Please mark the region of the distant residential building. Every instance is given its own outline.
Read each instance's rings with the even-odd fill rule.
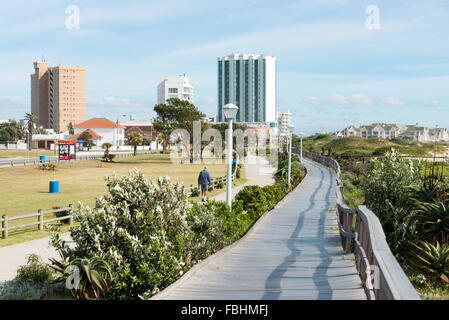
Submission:
[[[86,131],[97,136],[96,143],[99,146],[106,142],[110,143],[114,146],[120,146],[124,145],[125,137],[125,127],[122,125],[117,123],[106,118],[92,118],[74,126],[74,133],[73,137]]]
[[[276,122],[276,57],[256,54],[232,54],[227,56],[218,58],[218,111],[217,122],[224,122],[223,106],[229,103],[236,104],[239,108],[235,121],[238,122],[244,122],[263,123]]]
[[[289,110],[286,112],[278,112],[277,115],[277,123],[278,131],[280,136],[289,136],[290,132],[290,128],[292,115]]]
[[[335,133],[335,137],[356,137],[369,138],[374,137],[388,139],[398,138],[397,137],[413,141],[429,142],[432,141],[438,142],[439,141],[445,142],[449,141],[449,133],[447,129],[438,127],[433,129],[429,129],[426,127],[417,125],[404,125],[398,126],[394,124],[375,123],[370,125],[363,125],[358,128],[350,126],[341,131]]]
[[[449,141],[449,131],[445,128],[441,128],[437,127],[433,129],[429,129],[429,138],[431,141],[438,142],[445,142]]]
[[[130,116],[130,120],[126,122],[122,123],[122,124],[125,128],[125,136],[133,132],[136,132],[140,134],[144,137],[149,139],[153,141],[156,140],[157,136],[157,132],[154,128],[153,126],[153,122],[150,120],[140,120],[133,116]]]
[[[188,101],[193,104],[194,91],[194,87],[189,83],[189,79],[185,75],[174,76],[161,79],[158,83],[157,90],[157,104],[164,104],[168,98],[177,98]]]
[[[36,124],[45,128],[51,128],[57,131],[65,131],[69,123],[75,125],[86,120],[85,79],[85,68],[77,66],[61,66],[51,67],[48,62],[34,62],[35,73],[31,75],[31,112],[37,117]]]

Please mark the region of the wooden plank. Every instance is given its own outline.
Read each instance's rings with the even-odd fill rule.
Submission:
[[[10,221],[22,219],[27,218],[38,216],[39,216],[39,213],[33,213],[31,214],[30,214],[19,216],[12,217],[8,219]]]

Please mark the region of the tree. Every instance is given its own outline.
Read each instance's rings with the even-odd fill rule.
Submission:
[[[176,98],[167,99],[166,104],[159,104],[155,105],[154,110],[157,115],[153,122],[154,127],[161,135],[163,143],[163,151],[165,154],[170,134],[174,129],[180,129],[178,128],[186,129],[189,133],[192,142],[193,137],[193,121],[200,121],[205,115],[198,110],[194,105],[187,101]]]
[[[126,137],[127,143],[128,145],[132,145],[134,148],[134,156],[138,155],[137,154],[137,147],[138,145],[142,145],[143,139],[143,137],[137,132],[132,132]]]
[[[83,146],[88,148],[89,151],[91,147],[95,145],[94,144],[92,140],[93,138],[91,134],[89,132],[85,131],[81,133],[78,139],[83,141]]]
[[[67,126],[67,128],[69,132],[69,134],[73,135],[74,133],[74,128],[72,122],[70,122]]]
[[[103,149],[105,149],[104,154],[102,160],[105,162],[113,162],[113,157],[114,159],[115,155],[109,153],[109,149],[113,146],[112,145],[111,143],[103,143],[102,146]]]
[[[2,123],[0,125],[0,141],[5,143],[10,141],[11,142],[15,143],[19,140],[25,138],[25,131],[23,127],[17,122],[14,120],[9,120],[8,122]]]
[[[27,120],[28,132],[28,147],[30,151],[32,148],[32,136],[35,129],[35,125],[34,123],[36,119],[35,115],[32,113],[26,113],[25,118]]]

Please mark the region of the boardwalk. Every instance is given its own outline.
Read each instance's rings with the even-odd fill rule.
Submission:
[[[335,213],[335,180],[332,171],[311,162],[305,161],[308,173],[302,184],[286,197],[274,210],[263,216],[244,238],[199,264],[177,282],[153,298],[155,299],[308,299],[366,299],[354,262],[342,250]]]

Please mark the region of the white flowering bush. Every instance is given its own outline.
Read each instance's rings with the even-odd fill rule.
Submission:
[[[109,194],[103,197],[98,198],[93,209],[79,204],[73,216],[81,224],[71,229],[71,236],[76,245],[71,249],[54,234],[51,241],[66,261],[78,258],[101,257],[110,265],[114,278],[106,298],[113,299],[136,299],[150,296],[175,281],[194,264],[222,247],[225,243],[222,223],[215,217],[212,209],[193,209],[193,205],[187,201],[187,194],[181,183],[171,183],[168,177],[160,177],[156,182],[149,181],[136,169],[127,176],[119,177],[115,174],[106,178]]]

